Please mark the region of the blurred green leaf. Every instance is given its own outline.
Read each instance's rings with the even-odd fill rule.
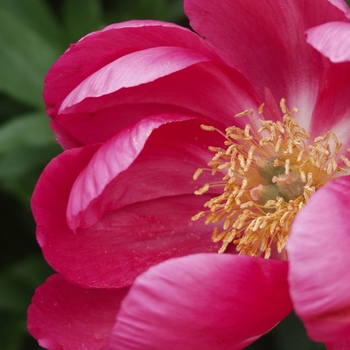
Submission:
[[[262,349],[275,350],[325,350],[325,344],[313,342],[307,335],[304,326],[298,317],[293,312],[284,319],[274,328],[268,333],[267,333],[246,348],[248,350],[260,350]]]
[[[0,8],[2,12],[4,10],[10,13],[25,25],[31,28],[38,33],[49,42],[54,42],[58,45],[63,45],[63,32],[57,19],[48,5],[47,1],[41,0],[0,0]]]
[[[157,19],[166,18],[167,16],[167,1],[163,0],[138,0],[133,10],[134,10],[137,17],[138,18],[146,18]]]
[[[16,100],[11,98],[3,93],[0,92],[0,124],[10,119],[15,115],[23,114],[32,110],[32,108],[20,103]]]
[[[36,182],[45,165],[55,156],[62,151],[58,144],[51,144],[45,147],[22,146],[14,148],[9,151],[0,158],[0,181],[3,188],[10,193],[14,194],[19,199],[25,202],[29,202],[31,196]]]
[[[27,310],[36,287],[43,283],[48,276],[53,273],[53,271],[44,260],[41,256],[31,256],[23,260],[0,271],[0,286],[6,286],[6,288],[0,288],[0,311],[9,311],[26,315]]]
[[[12,148],[22,145],[39,146],[43,146],[55,142],[55,138],[53,133],[49,126],[49,119],[44,112],[38,112],[36,113],[31,113],[14,118],[3,124],[0,129],[0,154],[8,151]]]
[[[15,98],[32,106],[43,106],[42,98],[43,82],[44,77],[48,70],[60,53],[51,45],[40,37],[34,30],[3,8],[0,9],[0,90]]]
[[[87,34],[98,29],[102,26],[102,12],[101,1],[95,0],[65,0],[63,10],[65,24],[68,34],[68,39],[70,43],[78,41],[82,37]]]
[[[118,21],[122,21],[134,19],[154,19],[179,23],[183,21],[185,18],[183,10],[183,2],[179,0],[131,0],[127,2],[125,1],[118,2],[112,1],[106,5],[112,10],[106,11],[107,21],[109,23]]]
[[[292,312],[288,317],[283,320],[272,332],[274,335],[278,350],[296,350],[294,349],[303,350],[326,350],[325,345],[321,343],[315,343],[306,335],[306,331],[303,324],[299,318]]]
[[[23,341],[24,336],[26,336],[26,322],[24,317],[12,313],[6,312],[0,310],[0,345],[2,350],[16,350],[20,349],[20,347]]]
[[[0,269],[24,258],[29,255],[40,254],[40,249],[35,239],[35,225],[30,208],[29,202],[21,202],[8,192],[1,190],[0,195],[1,199],[0,204],[0,225],[1,229],[0,238],[0,245],[1,249],[0,260]],[[1,285],[0,288],[5,287]]]
[[[26,322],[27,309],[30,303],[32,297],[37,286],[43,283],[48,276],[53,272],[41,256],[31,256],[19,262],[0,271],[0,335],[0,345],[2,350],[13,350],[20,349],[25,337],[27,337]]]

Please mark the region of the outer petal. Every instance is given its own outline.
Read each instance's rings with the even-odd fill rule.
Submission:
[[[339,341],[341,342],[332,343],[328,343],[326,344],[327,350],[348,350],[350,347],[350,341]]]
[[[208,57],[190,49],[173,47],[159,47],[155,48],[151,48],[131,53],[113,61],[88,77],[79,85],[73,90],[69,94],[62,103],[59,111],[64,113],[65,109],[77,104],[86,98],[94,98],[109,94],[118,90],[143,84],[148,83],[201,62],[210,61]]]
[[[47,106],[47,113],[53,117],[51,125],[57,136],[58,140],[65,148],[78,147],[87,144],[105,141],[119,131],[146,116],[159,113],[182,113],[189,114],[189,108],[195,114],[198,109],[206,111],[215,118],[229,115],[229,119],[239,111],[260,105],[251,87],[245,88],[248,84],[243,77],[236,78],[237,72],[231,77],[233,86],[228,89],[225,74],[217,68],[209,71],[215,75],[207,80],[208,73],[202,69],[189,74],[186,69],[179,77],[153,84],[151,88],[140,85],[140,89],[121,89],[116,96],[108,96],[107,100],[93,99],[88,104],[84,103],[74,110],[70,108],[70,114],[58,115],[58,110],[66,96],[86,79],[114,61],[127,62],[127,66],[132,65],[131,57],[140,59],[138,52],[155,49],[159,51],[166,50],[192,51],[192,55],[201,56],[210,61],[218,63],[223,62],[209,47],[203,39],[189,30],[170,23],[155,21],[131,21],[109,26],[104,29],[90,34],[72,46],[52,67],[45,80],[44,100]],[[128,84],[139,76],[143,66],[139,65],[124,80]],[[154,79],[161,70],[165,74],[167,64],[175,69],[168,59],[163,65],[158,64],[158,69],[152,71]],[[238,104],[239,108],[228,112],[223,108],[217,109],[222,99],[227,106]],[[112,80],[117,83],[123,71],[119,70]],[[233,96],[239,96],[238,103],[233,100]],[[91,91],[94,87],[86,88]],[[219,76],[224,75],[224,80]]]
[[[124,301],[110,340],[106,349],[140,349],[144,350],[169,349],[231,349],[241,349],[251,343],[274,326],[291,311],[292,307],[288,292],[287,275],[287,262],[260,259],[243,256],[210,254],[199,254],[170,260],[151,269],[138,278]]]
[[[68,226],[66,216],[68,200],[74,183],[79,175],[88,165],[98,146],[66,151],[50,163],[40,178],[32,200],[34,214],[37,224],[37,237],[46,259],[55,269],[63,274],[66,278],[84,286],[115,288],[131,284],[134,278],[151,266],[169,258],[193,253],[217,251],[218,246],[211,241],[211,228],[199,222],[192,222],[191,217],[202,209],[207,196],[194,196],[193,191],[196,186],[192,179],[194,171],[204,164],[204,156],[209,156],[206,149],[207,143],[213,140],[192,121],[166,124],[152,132],[143,150],[130,167],[118,176],[118,163],[113,170],[113,159],[106,159],[107,164],[98,163],[102,168],[92,168],[90,180],[85,182],[86,187],[81,190],[94,192],[96,201],[92,203],[86,214],[102,205],[107,210],[97,223],[87,229],[78,229],[76,235]],[[105,173],[109,169],[116,177],[103,190],[99,198],[98,183],[104,179]],[[198,130],[197,138],[193,134]],[[178,125],[172,129],[172,124]]]
[[[332,181],[319,190],[311,197],[310,201],[296,217],[287,246],[290,262],[289,280],[292,300],[296,311],[305,324],[310,337],[317,341],[329,343],[345,340],[350,342],[350,254],[350,223],[348,215],[350,208],[350,176],[345,176]]]
[[[47,106],[47,113],[51,116],[56,116],[62,102],[67,95],[86,78],[107,64],[119,58],[132,52],[139,51],[153,47],[167,46],[191,48],[206,54],[216,57],[202,39],[187,29],[173,24],[157,21],[129,21],[108,26],[102,30],[91,33],[83,38],[77,43],[72,45],[53,66],[48,73],[45,79],[44,99]]]
[[[184,114],[203,117],[229,125],[234,122],[243,123],[241,119],[233,121],[234,115],[246,109],[258,107],[261,103],[252,87],[241,74],[229,67],[216,64],[196,52],[185,49],[164,48],[149,49],[154,55],[149,56],[149,62],[145,59],[140,62],[141,52],[131,54],[127,57],[128,65],[135,67],[136,61],[138,69],[130,70],[125,75],[125,69],[115,69],[110,66],[104,67],[93,76],[82,83],[74,93],[78,103],[64,109],[64,113],[59,115],[54,121],[59,124],[78,140],[84,144],[99,142],[104,142],[122,129],[138,121],[143,117],[160,113],[171,113]],[[139,72],[148,70],[152,65],[152,72],[147,74],[144,79],[139,77]],[[99,97],[94,97],[94,89],[100,89]],[[99,81],[106,83],[102,90]],[[111,68],[113,72],[113,79],[109,78]],[[163,55],[164,51],[168,51],[169,55]]]
[[[323,63],[320,55],[306,44],[304,33],[306,29],[330,21],[343,21],[345,17],[343,12],[325,0],[292,0],[287,2],[283,0],[244,1],[219,0],[214,2],[210,0],[185,0],[185,11],[190,19],[191,26],[225,59],[227,63],[241,71],[258,90],[259,94],[263,99],[265,86],[270,89],[278,102],[282,98],[286,98],[288,105],[298,107],[300,111],[300,120],[309,119],[322,78]],[[303,121],[303,126],[307,127],[307,121]]]
[[[350,23],[344,22],[330,22],[325,24],[312,28],[307,31],[307,42],[320,52],[325,56],[329,58],[333,62],[337,63],[339,62],[350,61]]]
[[[112,291],[104,289],[95,290],[82,288],[69,283],[60,275],[56,274],[49,277],[43,285],[37,288],[31,304],[28,310],[28,330],[38,341],[41,346],[53,350],[81,350],[86,349],[93,350],[101,349],[104,345],[110,334],[115,318],[120,306],[121,301],[127,293],[128,288]]]

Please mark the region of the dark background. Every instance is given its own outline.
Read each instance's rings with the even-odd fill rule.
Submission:
[[[35,238],[35,227],[30,208],[30,198],[39,175],[46,164],[62,151],[48,125],[49,119],[45,114],[42,98],[43,80],[46,73],[52,64],[70,44],[77,41],[84,35],[111,23],[131,19],[159,19],[178,23],[187,26],[188,22],[183,13],[182,0],[11,0],[0,0],[0,350],[24,350],[39,349],[37,342],[26,332],[26,312],[35,289],[52,271],[43,259]],[[248,349],[295,350],[325,349],[323,345],[314,343],[307,338],[303,326],[295,316],[291,315],[271,332],[252,345]]]

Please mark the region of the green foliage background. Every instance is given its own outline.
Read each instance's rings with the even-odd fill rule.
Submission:
[[[35,289],[52,271],[43,259],[35,238],[35,228],[30,209],[30,198],[39,175],[44,167],[61,149],[49,127],[49,119],[45,113],[42,99],[43,81],[45,75],[52,64],[70,44],[77,41],[84,35],[111,23],[131,19],[151,18],[174,22],[184,25],[188,23],[182,8],[182,0],[0,0],[0,228],[0,350],[24,350],[39,349],[37,342],[26,332],[26,311]],[[307,338],[303,326],[293,314],[276,328],[248,349],[293,350],[325,349],[323,345],[313,343]]]

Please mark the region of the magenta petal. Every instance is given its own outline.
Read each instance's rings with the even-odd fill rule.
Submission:
[[[350,9],[348,5],[345,0],[329,0],[327,1],[331,3],[335,6],[341,10],[347,18],[350,18]]]
[[[85,289],[69,283],[60,275],[57,274],[48,278],[44,284],[37,288],[31,304],[28,310],[28,330],[38,341],[40,345],[51,350],[70,350],[85,349],[94,350],[101,349],[104,345],[110,334],[115,318],[120,306],[121,301],[127,293],[128,288],[112,291],[104,289]]]
[[[288,292],[287,273],[287,262],[260,259],[245,256],[210,254],[198,254],[170,260],[150,269],[136,280],[128,295],[124,300],[109,342],[106,349],[150,350],[207,349],[241,349],[251,343],[274,326],[291,311],[292,307]]]
[[[83,286],[103,288],[116,288],[131,284],[135,278],[149,267],[167,259],[193,253],[218,251],[219,246],[211,241],[212,228],[199,221],[192,222],[191,217],[203,209],[203,204],[210,198],[210,194],[196,197],[193,193],[196,186],[192,178],[194,171],[201,165],[206,163],[208,142],[215,141],[215,133],[209,133],[199,129],[199,121],[190,120],[163,125],[157,130],[153,131],[144,149],[131,167],[115,178],[121,183],[120,188],[112,181],[114,193],[107,184],[106,191],[94,203],[102,207],[107,203],[118,209],[105,213],[96,224],[86,229],[79,228],[75,234],[68,226],[66,215],[67,205],[73,184],[79,175],[87,166],[98,149],[99,145],[65,151],[53,160],[45,169],[37,184],[32,201],[33,212],[37,223],[37,238],[47,261],[54,269],[64,275],[67,279]],[[112,164],[100,162],[101,171]],[[114,194],[117,200],[113,202]],[[198,129],[199,133],[193,138]]]
[[[130,21],[111,25],[102,30],[89,34],[76,43],[71,45],[69,49],[65,52],[53,66],[48,73],[45,79],[44,99],[47,106],[47,113],[51,116],[56,116],[61,103],[68,94],[85,79],[98,70],[116,59],[132,52],[139,51],[154,47],[168,46],[190,48],[206,54],[210,56],[210,50],[201,38],[189,30],[173,24],[157,21]]]
[[[97,97],[117,91],[121,89],[136,86],[150,82],[201,62],[210,61],[208,57],[190,49],[171,47],[157,47],[131,53],[120,58],[106,65],[102,68],[88,77],[69,94],[62,103],[59,113],[65,110],[65,109],[80,102],[86,98]]]
[[[123,131],[104,144],[94,156],[87,167],[80,173],[73,186],[70,196],[67,209],[67,218],[70,228],[74,230],[79,227],[86,228],[96,223],[105,212],[114,210],[137,201],[144,201],[150,199],[142,195],[142,189],[135,191],[138,186],[130,177],[125,186],[118,180],[114,183],[113,187],[106,188],[118,175],[127,170],[140,154],[144,147],[147,140],[155,129],[162,125],[172,122],[178,121],[183,121],[190,118],[180,116],[159,116],[145,119],[134,126]],[[144,188],[149,191],[150,183],[146,182]],[[159,166],[163,165],[154,159],[152,162]],[[127,188],[132,188],[132,191],[126,196]],[[98,200],[105,190],[106,193],[102,199]],[[141,177],[143,169],[139,169]],[[121,191],[120,187],[125,187]],[[122,197],[127,197],[126,201]],[[146,166],[144,171],[148,170]],[[137,174],[133,173],[132,176]]]
[[[291,295],[296,312],[304,322],[310,337],[317,341],[330,343],[345,340],[350,340],[350,281],[350,223],[349,219],[350,201],[350,176],[344,176],[328,183],[314,194],[308,203],[296,217],[287,246],[290,263],[289,279]]]
[[[288,0],[253,1],[239,0],[221,0],[217,1],[207,0],[185,0],[185,10],[190,20],[191,25],[223,58],[228,64],[242,72],[257,89],[262,98],[264,94],[263,89],[268,86],[278,102],[283,96],[290,105],[298,107],[301,111],[305,109],[311,111],[317,94],[317,88],[322,76],[323,63],[319,54],[306,44],[304,32],[311,27],[330,21],[344,21],[344,13],[327,1],[318,1],[315,7],[315,0]]]
[[[51,161],[45,168],[38,181],[34,191],[31,203],[33,214],[38,227],[59,227],[62,229],[64,225],[68,229],[66,221],[66,208],[69,195],[72,186],[76,178],[82,170],[86,167],[100,145],[87,146],[87,147],[70,150],[62,153]],[[45,245],[45,238],[38,234],[37,238],[41,246]]]
[[[323,81],[319,91],[317,102],[313,111],[311,123],[308,129],[312,138],[323,135],[330,130],[336,134],[339,141],[343,143],[342,153],[350,146],[350,137],[349,139],[350,127],[349,119],[350,111],[350,91],[349,86],[350,66],[350,62],[342,62],[344,63],[330,64],[325,71]]]
[[[342,22],[331,22],[310,29],[306,32],[307,34],[307,42],[311,44],[311,45],[325,56],[329,58],[331,61],[336,63],[341,62],[350,61],[350,23]]]
[[[242,75],[228,66],[220,65],[210,62],[203,62],[192,65],[169,75],[141,85],[120,89],[113,93],[94,98],[86,98],[77,104],[65,109],[64,113],[57,116],[55,120],[71,135],[84,144],[89,144],[99,142],[104,142],[124,128],[137,122],[145,116],[160,114],[182,114],[207,118],[231,125],[233,116],[241,111],[251,108],[257,109],[261,103],[252,87]],[[244,122],[236,119],[235,122]]]
[[[349,350],[350,348],[350,341],[339,341],[341,342],[330,343],[326,343],[326,346],[327,350]]]

